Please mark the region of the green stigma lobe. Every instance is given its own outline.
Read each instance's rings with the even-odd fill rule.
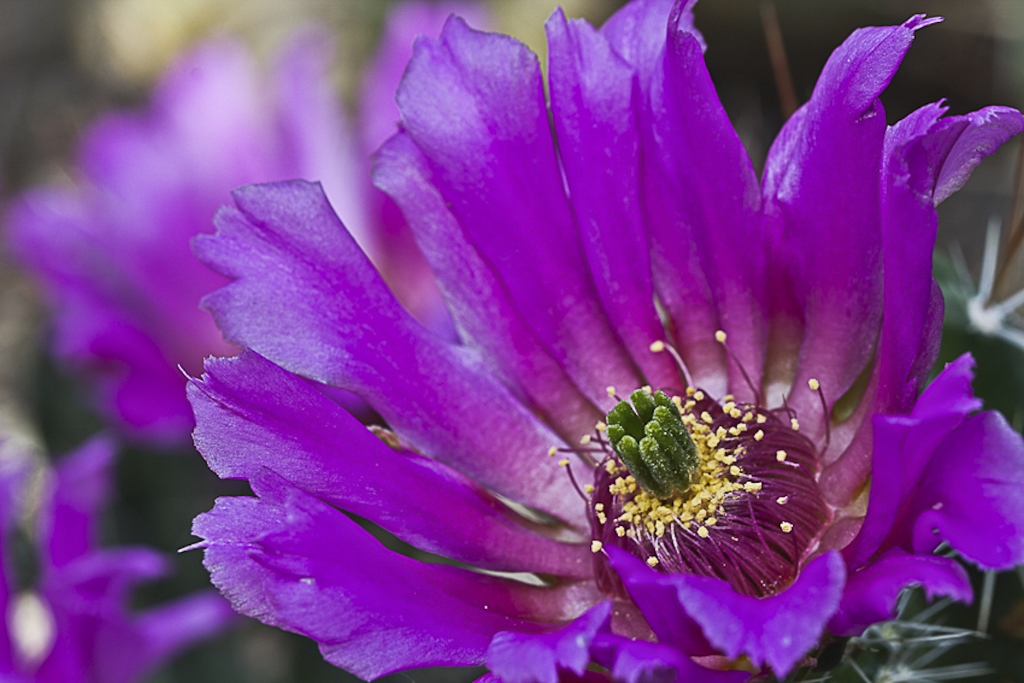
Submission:
[[[699,452],[682,421],[678,409],[664,392],[649,393],[643,390],[636,390],[631,395],[632,407],[628,401],[620,401],[607,415],[607,433],[613,448],[641,487],[649,493],[662,499],[685,492],[689,487],[693,476],[699,465]]]

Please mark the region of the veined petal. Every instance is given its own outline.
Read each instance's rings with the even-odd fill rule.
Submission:
[[[189,394],[196,413],[195,443],[213,470],[221,477],[252,479],[267,467],[297,487],[327,503],[373,521],[418,548],[482,568],[513,572],[536,572],[560,576],[587,577],[591,571],[590,550],[581,544],[571,545],[546,538],[476,484],[436,462],[413,452],[393,450],[343,409],[309,384],[248,350],[234,359],[207,360],[207,375],[189,385]]]
[[[377,152],[373,178],[381,189],[389,193],[403,211],[427,261],[435,273],[457,328],[467,344],[477,347],[506,383],[572,444],[593,431],[595,423],[604,416],[577,388],[516,307],[506,286],[492,266],[462,235],[462,230],[431,181],[432,175],[422,155],[406,134],[397,134]]]
[[[640,98],[635,69],[615,54],[607,40],[583,20],[567,21],[561,10],[556,10],[546,25],[549,47],[549,78],[552,115],[569,194],[580,230],[588,263],[605,310],[637,365],[643,370],[647,385],[681,388],[681,377],[668,355],[651,353],[650,345],[667,337],[655,307],[649,248],[640,211],[638,158],[640,143],[638,121]]]
[[[583,513],[565,474],[547,458],[547,450],[560,440],[516,400],[487,370],[474,351],[442,342],[418,325],[399,305],[329,207],[318,185],[296,181],[244,188],[234,194],[239,210],[225,209],[218,215],[218,235],[198,237],[194,242],[198,258],[235,281],[205,298],[203,304],[213,312],[226,337],[301,375],[355,392],[369,402],[410,446],[452,466],[483,485],[514,500],[580,525]]]
[[[651,247],[655,289],[675,327],[676,342],[696,384],[718,396],[730,391],[745,400],[754,399],[738,365],[729,361],[715,336],[718,329],[727,332],[730,348],[751,377],[760,378],[768,334],[763,317],[767,285],[762,231],[760,227],[761,198],[757,178],[750,160],[717,95],[704,61],[701,42],[693,33],[687,5],[679,3],[669,19],[666,42],[660,65],[653,70],[645,113],[644,137],[641,155],[644,213]]]
[[[422,666],[465,666],[482,664],[490,639],[501,630],[535,634],[556,627],[553,622],[578,616],[582,606],[557,589],[536,588],[451,567],[430,565],[390,552],[346,516],[268,472],[252,481],[258,498],[222,498],[213,510],[197,518],[193,531],[204,539],[205,563],[213,579],[239,611],[268,623],[315,639],[327,661],[369,680],[393,671]]]
[[[640,378],[602,308],[585,259],[582,243],[565,193],[552,139],[540,70],[535,56],[524,45],[506,36],[473,31],[455,17],[447,23],[439,41],[419,40],[397,96],[405,131],[427,158],[434,184],[462,228],[465,237],[494,268],[508,289],[511,299],[585,395],[602,405],[609,403],[606,386],[636,386]]]

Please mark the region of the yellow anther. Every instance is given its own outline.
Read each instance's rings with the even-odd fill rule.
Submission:
[[[799,423],[796,417],[792,418],[791,419],[791,427],[793,431],[799,431]]]
[[[603,432],[607,430],[607,426],[604,422],[600,421],[596,423],[595,427],[596,431]]]
[[[591,549],[592,553],[596,553],[600,552],[603,547],[603,543],[598,540],[594,540],[591,545]]]
[[[557,447],[553,446],[548,449],[548,457],[554,457],[558,451]]]
[[[620,526],[615,528],[615,531],[618,537],[624,537],[626,532],[625,528]]]
[[[645,560],[647,565],[653,568],[659,564],[659,560],[655,557],[651,556],[653,557],[649,557]]]
[[[708,517],[705,521],[705,525],[709,527],[717,524],[717,518],[713,517]]]
[[[651,343],[649,348],[651,352],[655,353],[659,353],[664,351],[666,347],[664,342],[660,340]]]
[[[592,439],[591,435],[587,434],[580,439],[580,444],[585,446],[586,445],[590,443]]]
[[[692,396],[695,394],[696,390],[692,387],[688,387],[687,386],[686,391],[687,396]]]
[[[595,487],[591,484],[585,484],[584,487],[584,492],[589,495],[593,493],[595,491]]]
[[[558,465],[560,466],[567,467],[571,464],[569,459],[563,459],[558,461]]]
[[[730,474],[733,476],[738,476],[742,473],[739,467],[735,465],[734,465],[730,467]]]
[[[697,529],[697,533],[699,537],[706,539],[709,535],[708,529],[704,526],[699,526]]]
[[[715,331],[715,338],[717,342],[724,344],[726,340],[727,336],[725,332],[721,330]]]
[[[700,416],[703,421],[710,424],[714,421],[712,417],[708,411],[703,411]]]
[[[762,482],[745,482],[743,486],[744,490],[751,493],[760,491],[763,485]]]
[[[776,460],[781,463],[781,462],[785,462],[787,458],[787,454],[785,450],[778,450],[776,454]]]
[[[730,417],[735,419],[739,419],[743,413],[739,409],[735,407],[728,411]]]
[[[605,507],[603,503],[598,503],[594,506],[596,511],[603,511]]]
[[[609,386],[605,388],[608,395],[608,396],[614,398],[616,394],[616,391],[614,386]]]
[[[756,420],[757,424],[763,424],[767,421],[767,417],[763,414],[758,414]]]
[[[816,379],[812,378],[808,380],[808,385],[811,391],[818,391],[820,388],[820,382]]]
[[[705,400],[705,396],[704,391],[698,390],[693,393],[693,399],[698,402]]]
[[[785,505],[789,502],[789,497],[787,496],[782,496],[777,498],[775,502],[780,505]]]
[[[789,534],[793,529],[793,524],[788,522],[784,521],[780,523],[780,527],[783,532]]]
[[[764,433],[762,430],[758,430],[754,435],[754,439],[757,441],[761,441],[764,437]]]

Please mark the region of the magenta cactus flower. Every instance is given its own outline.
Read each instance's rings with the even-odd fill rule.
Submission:
[[[0,479],[0,556],[4,561],[0,575],[0,604],[6,617],[0,633],[0,679],[5,681],[47,683],[87,682],[104,683],[130,683],[140,680],[184,648],[220,631],[236,617],[227,602],[212,590],[134,614],[129,605],[131,589],[139,583],[161,577],[169,569],[164,556],[142,547],[98,548],[95,538],[111,487],[114,448],[109,440],[95,439],[59,462],[44,483],[38,506],[32,506],[36,517],[33,537],[39,577],[34,585],[20,585],[14,570],[13,533],[20,505],[36,487],[32,486],[29,467],[13,467],[9,456]]]
[[[242,613],[313,638],[328,661],[367,678],[416,667],[488,665],[490,681],[746,680],[756,671],[784,675],[811,662],[819,645],[894,616],[897,593],[910,584],[963,601],[972,595],[961,564],[933,551],[944,542],[980,568],[1005,569],[1024,560],[1024,442],[997,413],[983,412],[970,390],[971,359],[961,357],[925,386],[937,353],[943,301],[930,273],[937,204],[959,188],[981,159],[1024,128],[1024,116],[1004,106],[953,117],[935,103],[888,127],[879,99],[918,31],[937,20],[915,15],[903,25],[857,29],[829,60],[809,101],[784,125],[760,181],[709,80],[689,1],[634,0],[598,30],[556,12],[549,21],[548,88],[534,54],[508,36],[478,32],[451,18],[439,40],[420,39],[397,94],[403,128],[376,155],[375,182],[401,207],[447,301],[461,343],[439,339],[404,312],[315,184],[299,181],[241,188],[217,219],[218,233],[195,241],[196,255],[231,282],[203,300],[228,339],[247,350],[234,359],[211,360],[188,390],[197,417],[196,444],[216,474],[249,480],[256,497],[224,498],[194,523],[213,581]],[[369,430],[323,394],[324,385],[354,391],[376,409],[388,427]],[[383,545],[348,515],[366,519],[419,551],[399,554]]]
[[[102,409],[132,436],[151,442],[175,444],[185,442],[194,424],[180,369],[198,373],[204,356],[233,354],[207,313],[198,309],[199,299],[225,282],[198,262],[190,252],[189,239],[211,229],[213,216],[234,187],[247,183],[304,177],[321,181],[332,202],[412,312],[432,326],[451,329],[432,278],[399,212],[367,181],[370,154],[396,126],[397,112],[377,91],[392,94],[402,74],[393,64],[406,62],[416,33],[436,34],[453,6],[399,6],[390,19],[387,38],[368,76],[358,126],[351,130],[329,78],[330,48],[324,36],[309,32],[294,39],[266,79],[242,44],[228,41],[205,43],[180,59],[162,78],[146,111],[107,113],[87,131],[79,151],[77,187],[49,186],[29,191],[17,200],[8,217],[9,242],[16,256],[40,281],[54,309],[56,354],[91,375]]]

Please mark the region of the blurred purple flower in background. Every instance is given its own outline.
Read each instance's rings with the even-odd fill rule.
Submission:
[[[810,101],[787,122],[769,154],[761,184],[709,81],[689,2],[636,0],[598,31],[557,11],[548,24],[550,110],[537,59],[520,42],[449,20],[439,40],[420,40],[397,94],[403,129],[378,152],[374,180],[402,209],[447,301],[462,344],[437,337],[405,313],[315,184],[299,181],[242,188],[217,218],[218,233],[195,241],[196,254],[232,282],[204,299],[227,338],[247,352],[211,362],[189,389],[197,420],[196,445],[220,477],[248,479],[257,497],[223,498],[193,526],[214,582],[242,613],[315,639],[327,661],[367,678],[414,667],[487,665],[505,683],[566,680],[742,680],[769,667],[778,677],[809,663],[824,634],[851,635],[894,615],[897,594],[910,584],[967,602],[972,590],[962,565],[933,551],[944,542],[983,569],[1005,569],[1024,561],[1024,442],[996,412],[975,413],[969,356],[950,365],[921,393],[937,355],[943,302],[930,273],[939,202],[958,189],[981,159],[1024,128],[1024,116],[1003,106],[947,118],[942,104],[927,105],[889,128],[879,99],[925,19],[855,31],[826,63]],[[389,430],[369,430],[324,395],[317,382],[355,392],[386,420]],[[367,519],[421,552],[402,555],[385,547],[345,513]]]
[[[94,546],[102,513],[112,486],[113,446],[108,440],[95,439],[61,461],[42,484],[40,503],[30,508],[36,522],[29,536],[34,545],[37,575],[35,585],[21,585],[15,575],[14,527],[19,515],[19,504],[40,490],[33,485],[30,467],[12,467],[8,458],[0,478],[0,556],[3,562],[0,578],[0,608],[6,619],[0,644],[0,680],[9,681],[120,683],[136,682],[184,648],[222,630],[235,617],[225,600],[211,591],[137,613],[130,611],[130,592],[136,584],[161,577],[169,569],[166,560],[153,550],[137,547],[101,549]]]
[[[357,130],[350,130],[329,76],[330,48],[326,36],[313,32],[295,38],[275,65],[272,78],[264,78],[243,45],[225,40],[202,45],[181,59],[160,82],[146,111],[108,114],[88,130],[79,150],[76,187],[50,186],[26,192],[9,211],[9,241],[16,256],[39,279],[55,312],[55,353],[92,375],[102,408],[135,437],[155,442],[182,443],[194,424],[178,366],[195,374],[205,356],[233,354],[207,313],[198,309],[198,300],[225,281],[194,260],[189,247],[191,236],[210,231],[215,210],[229,198],[230,189],[248,183],[302,177],[321,181],[334,206],[409,309],[428,325],[450,329],[435,283],[398,211],[368,181],[369,153],[394,131],[398,115],[391,100],[416,33],[436,34],[446,16],[457,6],[409,4],[391,16],[384,44],[367,76]]]

